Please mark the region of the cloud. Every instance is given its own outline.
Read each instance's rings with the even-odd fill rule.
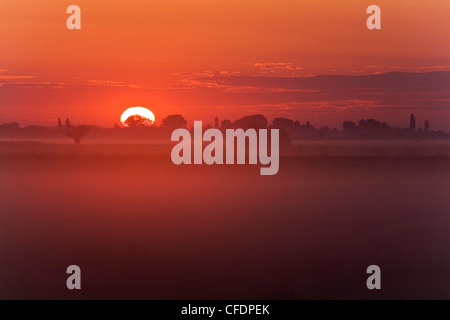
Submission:
[[[17,88],[23,89],[26,88],[38,88],[47,87],[55,89],[60,88],[66,84],[59,82],[37,81],[37,77],[32,75],[28,75],[12,74],[9,70],[1,68],[0,71],[0,87]]]
[[[444,65],[422,66],[410,66],[390,65],[366,65],[368,66],[364,66],[364,68],[369,69],[380,69],[381,71],[377,73],[385,73],[389,71],[399,71],[420,72],[442,71],[449,71],[450,69],[450,65]]]
[[[291,87],[275,86],[266,86],[255,83],[241,84],[243,83],[233,83],[232,79],[243,79],[252,78],[252,77],[243,75],[239,72],[227,71],[205,71],[201,72],[188,72],[172,74],[178,76],[183,76],[185,77],[177,82],[180,86],[176,88],[187,89],[216,89],[224,92],[235,93],[281,93],[285,92],[308,93],[317,93],[321,90],[319,90]],[[303,76],[303,78],[308,78],[314,75],[309,75],[307,76]],[[273,76],[270,76],[271,79],[277,79]],[[264,77],[269,78],[268,74],[263,76]],[[253,77],[255,80],[257,77]]]
[[[10,80],[27,79],[32,79],[36,78],[35,76],[19,75],[0,75],[0,80]]]
[[[450,84],[450,72],[441,71],[420,73],[393,72],[374,75],[321,75],[305,77],[305,76],[288,77],[282,76],[247,76],[243,75],[233,76],[222,76],[218,75],[206,77],[191,78],[192,81],[214,83],[217,87],[234,86],[270,88],[293,89],[303,89],[323,91],[348,92],[381,92],[379,91],[388,92],[403,90],[409,92],[421,91],[436,92],[441,92],[448,89]]]
[[[362,69],[351,69],[350,72],[353,73],[363,73],[367,71],[363,69]]]
[[[284,71],[298,71],[303,70],[303,68],[298,66],[296,66],[292,63],[280,62],[266,62],[262,63],[254,63],[253,66],[265,71],[271,72],[283,70]]]
[[[10,82],[10,80],[16,80],[31,79],[35,79],[36,77],[37,76],[27,75],[23,75],[11,73],[8,69],[2,68],[0,68],[0,80],[2,84],[4,84]]]
[[[306,77],[302,76],[285,76],[259,75],[255,76],[210,74],[196,78],[192,77],[185,81],[191,88],[196,90],[205,97],[213,94],[219,99],[239,104],[260,103],[284,104],[295,103],[311,103],[318,106],[327,104],[327,109],[346,110],[352,108],[358,108],[362,110],[382,110],[374,108],[385,106],[410,106],[414,108],[419,105],[425,110],[449,110],[442,105],[450,105],[450,72],[446,71],[422,72],[421,73],[405,72],[397,72],[363,75],[322,75]]]
[[[33,76],[18,75],[8,74],[0,74],[0,80],[15,80],[30,79],[34,79],[37,77]]]
[[[58,89],[62,88],[67,85],[66,84],[62,82],[58,82],[38,81],[11,81],[13,82],[9,82],[0,84],[0,86],[8,86],[9,88],[22,89],[32,89],[43,88]]]
[[[402,111],[406,112],[411,111],[419,111],[417,110],[426,111],[450,111],[450,105],[434,105],[430,106],[430,105],[423,104],[421,105],[391,105],[375,106],[368,108],[368,110],[375,111]]]
[[[123,87],[136,88],[140,88],[140,86],[132,84],[126,84],[122,82],[109,80],[88,80],[88,85],[100,86],[115,87]]]

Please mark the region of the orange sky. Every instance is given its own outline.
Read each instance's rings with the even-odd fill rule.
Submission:
[[[279,115],[314,121],[321,125],[338,125],[341,119],[368,116],[399,121],[405,115],[394,109],[373,114],[365,109],[325,112],[316,108],[320,103],[308,100],[308,105],[292,105],[300,101],[281,100],[263,105],[261,97],[255,98],[252,94],[224,95],[224,89],[214,82],[197,81],[197,77],[219,75],[274,77],[352,74],[357,75],[391,71],[425,72],[450,69],[450,2],[446,0],[301,0],[150,0],[130,0],[126,1],[98,0],[56,1],[52,0],[3,0],[0,5],[0,122],[17,121],[23,124],[53,124],[58,116],[71,117],[73,121],[111,126],[119,117],[124,108],[135,105],[150,106],[158,120],[170,113],[182,113],[188,120],[199,119],[211,122],[215,114],[232,119],[242,115],[256,112],[266,114],[270,118]],[[431,111],[440,127],[450,129],[448,92],[441,92],[441,104]],[[380,5],[382,12],[382,30],[371,31],[366,28],[366,8],[372,4]],[[82,12],[82,30],[66,29],[66,7],[72,4],[80,5]]]

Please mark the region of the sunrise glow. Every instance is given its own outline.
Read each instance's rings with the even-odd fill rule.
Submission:
[[[141,117],[149,120],[152,125],[155,121],[155,117],[153,113],[153,112],[146,108],[142,107],[131,107],[133,108],[129,108],[123,112],[120,118],[121,123],[126,127],[130,126],[126,123],[126,121],[130,116],[141,116]]]

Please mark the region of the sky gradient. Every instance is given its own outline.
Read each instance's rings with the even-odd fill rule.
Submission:
[[[425,119],[430,120],[433,129],[450,130],[450,83],[449,79],[450,69],[450,2],[443,0],[384,1],[332,0],[279,1],[271,0],[201,0],[103,1],[3,0],[0,6],[0,123],[16,121],[23,125],[35,124],[54,125],[58,117],[70,117],[73,123],[96,124],[111,127],[127,107],[146,106],[155,113],[157,123],[168,114],[181,113],[190,121],[201,120],[211,123],[215,115],[233,120],[247,114],[262,113],[270,119],[282,116],[319,126],[340,127],[342,121],[373,117],[393,125],[408,126],[409,113],[415,113],[420,127]],[[366,8],[372,4],[380,5],[382,13],[382,29],[374,31],[366,29]],[[66,25],[66,8],[72,4],[80,5],[82,15],[81,30],[67,30]]]

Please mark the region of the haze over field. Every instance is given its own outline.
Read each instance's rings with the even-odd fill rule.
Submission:
[[[81,30],[66,28],[68,2],[49,0],[1,0],[0,11],[0,299],[119,299],[278,299],[345,298],[450,299],[450,198],[450,44],[448,40],[450,0],[376,0],[382,11],[380,31],[366,28],[368,2],[357,0],[152,0],[76,0],[81,12]],[[190,140],[195,120],[203,123],[196,128],[218,133],[214,140],[230,130],[278,130],[280,155],[275,151],[276,175],[260,176],[260,165],[175,165],[171,157],[173,131],[180,128]],[[382,290],[367,290],[367,266],[379,265],[382,273]],[[68,290],[66,269],[77,264],[82,272],[82,290]]]
[[[260,176],[256,166],[174,166],[166,156],[108,154],[102,155],[67,156],[44,153],[31,156],[0,154],[0,171],[2,190],[0,194],[0,238],[2,257],[0,261],[0,298],[77,298],[224,299],[373,298],[449,298],[450,260],[448,245],[450,165],[447,157],[334,157],[280,158],[280,172],[274,176]],[[374,262],[383,268],[383,289],[377,292],[367,291],[365,269]],[[65,288],[65,267],[77,263],[82,269],[82,290],[76,294]]]

